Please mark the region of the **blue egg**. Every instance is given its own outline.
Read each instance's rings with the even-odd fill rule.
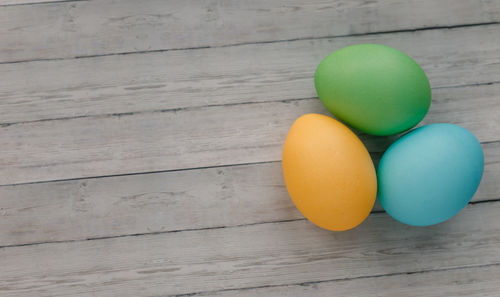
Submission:
[[[484,157],[480,143],[474,135],[464,128],[451,124],[430,124],[416,129],[403,136],[390,146],[383,156],[378,167],[378,198],[380,203],[389,215],[403,223],[416,226],[427,226],[442,222],[452,217],[465,207],[471,199],[479,186],[482,177],[484,166]]]

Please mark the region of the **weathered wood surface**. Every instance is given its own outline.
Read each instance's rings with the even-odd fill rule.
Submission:
[[[295,220],[303,218],[293,205],[287,193],[282,176],[280,162],[256,164],[159,173],[89,179],[0,187],[0,242],[3,246],[45,242],[76,240],[126,235],[238,226],[249,224]],[[473,198],[474,202],[493,200],[500,196],[500,142],[483,144],[486,160],[485,173],[479,190]],[[375,211],[382,211],[380,205],[376,204]]]
[[[73,118],[62,120],[24,123],[1,127],[3,157],[0,164],[4,170],[0,172],[0,185],[84,177],[193,168],[280,160],[282,143],[290,126],[297,117],[309,112],[328,113],[317,98],[312,99],[215,106],[159,112],[136,113],[129,115]],[[444,122],[457,123],[471,130],[483,142],[498,141],[500,133],[500,116],[496,107],[500,101],[500,84],[435,90],[430,115],[421,123]],[[371,152],[382,152],[396,137],[386,138],[360,135]]]
[[[0,0],[0,168],[0,296],[169,296],[180,294],[211,296],[495,296],[500,290],[498,275],[500,267],[500,111],[500,1],[431,0],[411,1],[380,0],[370,1],[282,1],[112,0],[72,1]],[[304,220],[289,200],[281,175],[280,148],[292,120],[308,112],[327,113],[315,97],[312,76],[319,61],[333,50],[353,43],[384,43],[405,51],[422,65],[433,85],[433,104],[423,123],[452,122],[472,130],[484,144],[486,172],[473,204],[449,222],[424,229],[404,226],[382,213],[380,207],[357,229],[340,233],[325,232]],[[360,135],[376,161],[393,139]]]
[[[197,294],[193,296],[214,296],[221,297],[234,296],[243,297],[258,296],[291,297],[313,296],[318,297],[342,297],[349,296],[364,297],[383,296],[406,297],[436,297],[465,296],[486,297],[499,296],[499,285],[500,265],[491,265],[493,266],[464,268],[440,271],[434,271],[412,274],[403,274],[365,278],[350,280],[315,282],[297,285],[273,286],[264,288],[241,290],[230,290],[219,292]]]
[[[38,4],[42,5],[43,4],[50,4],[58,2],[70,2],[85,1],[89,1],[87,0],[0,0],[0,7],[9,6],[25,5]]]
[[[500,202],[470,205],[460,214],[447,222],[428,228],[410,227],[397,222],[384,213],[373,214],[359,227],[351,231],[334,233],[316,227],[307,221],[261,224],[250,226],[194,231],[39,245],[0,249],[0,286],[3,296],[163,296],[188,293],[210,291],[346,279],[428,270],[500,264],[500,221],[498,217]],[[352,295],[357,296],[356,291],[364,288],[352,287]]]
[[[311,1],[293,0],[269,1],[265,0],[253,1],[238,0],[234,1],[163,0],[95,0],[78,2],[66,2],[38,5],[27,5],[4,7],[0,12],[2,44],[0,62],[74,57],[145,51],[200,47],[209,47],[243,43],[358,34],[384,31],[405,30],[441,26],[452,26],[496,22],[500,21],[500,5],[499,1],[440,0],[411,1],[379,0],[374,1],[356,0],[329,1],[315,0]],[[4,0],[4,3],[32,2]]]
[[[151,111],[250,102],[275,101],[316,97],[313,82],[314,71],[321,60],[333,50],[355,43],[382,43],[405,51],[423,66],[434,88],[500,82],[500,45],[498,41],[500,25],[495,25],[386,34],[262,44],[251,44],[242,46],[113,56],[57,61],[46,61],[0,65],[0,124],[82,116]]]

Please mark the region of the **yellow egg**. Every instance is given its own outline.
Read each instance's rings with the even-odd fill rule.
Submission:
[[[290,129],[283,147],[282,158],[283,173],[287,189],[294,203],[298,209],[305,217],[318,226],[329,230],[340,231],[351,229],[360,224],[369,214],[376,199],[377,185],[377,179],[373,163],[367,150],[358,137],[346,126],[333,118],[318,114],[306,114],[297,119]]]

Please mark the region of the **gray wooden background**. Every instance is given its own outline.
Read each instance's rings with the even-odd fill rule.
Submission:
[[[94,0],[86,1],[0,0],[0,296],[500,296],[500,0],[336,0],[231,1],[219,0]],[[325,231],[304,220],[291,203],[283,183],[280,162],[282,142],[292,121],[304,113],[327,113],[316,97],[312,79],[317,64],[331,51],[354,43],[383,43],[409,53],[424,69],[432,82],[433,98],[430,112],[422,123],[448,122],[462,125],[477,135],[483,146],[486,158],[485,175],[473,202],[460,214],[446,223],[427,228],[408,227],[393,220],[377,206],[367,220],[355,230],[338,233]],[[360,135],[376,161],[394,139]]]

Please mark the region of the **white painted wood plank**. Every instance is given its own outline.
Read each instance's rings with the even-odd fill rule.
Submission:
[[[447,222],[428,228],[410,227],[397,222],[384,213],[372,214],[360,227],[347,232],[333,233],[316,227],[306,221],[300,221],[229,228],[75,242],[16,247],[0,249],[0,286],[3,296],[131,296],[166,296],[174,294],[275,285],[279,285],[328,280],[365,277],[369,276],[500,263],[500,221],[498,217],[500,202],[470,205],[459,215]]]
[[[351,296],[362,297],[384,296],[405,297],[426,297],[431,296],[435,297],[464,296],[486,297],[499,296],[500,288],[500,282],[498,277],[500,273],[500,265],[478,267],[411,274],[405,274],[348,280],[316,283],[241,290],[236,290],[199,294],[193,296],[214,296],[225,297],[230,296],[249,297],[253,296],[294,297],[312,296],[319,297]]]
[[[62,241],[136,234],[232,226],[299,219],[302,217],[292,204],[283,182],[280,162],[269,163],[138,175],[113,177],[0,187],[0,242],[2,246],[54,241]],[[478,192],[474,197],[473,201],[500,199],[500,142],[484,144],[486,164],[484,176]],[[374,210],[382,210],[378,202]]]
[[[317,98],[303,100],[204,107],[163,112],[141,113],[119,116],[89,117],[18,124],[1,127],[2,149],[0,184],[7,184],[108,175],[259,162],[280,160],[282,143],[293,121],[301,115],[312,112],[328,113]],[[483,142],[500,140],[500,116],[497,111],[500,100],[499,84],[461,88],[441,89],[435,91],[431,110],[422,123],[450,122],[459,124],[469,129]],[[377,137],[360,135],[370,152],[382,152],[396,137]]]
[[[321,60],[333,50],[355,43],[383,43],[405,51],[419,62],[427,73],[433,87],[451,86],[500,81],[500,44],[498,40],[500,25],[493,25],[445,30],[433,30],[410,33],[387,34],[329,39],[312,40],[183,51],[113,56],[65,61],[51,61],[0,65],[0,123],[6,123],[58,118],[116,113],[160,110],[219,104],[265,101],[316,97],[313,82],[314,71]]]
[[[362,0],[348,0],[332,1],[316,0],[310,1],[292,0],[270,1],[265,0],[253,1],[238,0],[234,1],[162,0],[96,0],[92,1],[4,7],[0,10],[0,33],[2,37],[0,62],[34,59],[67,58],[81,56],[143,51],[214,46],[243,43],[342,35],[443,26],[496,22],[500,21],[500,5],[498,1],[434,0],[407,1],[385,0],[366,1]]]

